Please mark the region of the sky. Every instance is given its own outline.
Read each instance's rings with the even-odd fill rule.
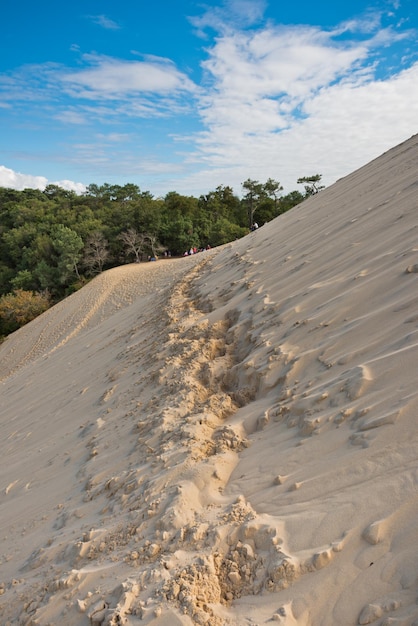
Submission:
[[[0,187],[44,189],[50,183],[82,193],[89,184],[135,185],[159,198],[171,191],[199,197],[221,186],[231,186],[237,195],[242,195],[242,183],[248,179],[264,182],[271,178],[283,185],[283,193],[303,189],[296,179],[318,173],[327,187],[418,132],[418,8],[416,0],[353,0],[349,2],[293,0],[118,0],[74,0],[65,3],[41,0],[35,3],[7,2],[2,8],[3,27],[0,42]]]

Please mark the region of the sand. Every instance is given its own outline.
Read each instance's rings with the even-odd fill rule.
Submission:
[[[0,347],[0,377],[2,441],[0,463],[0,624],[51,626],[139,624],[158,626],[281,624],[288,626],[418,625],[418,382],[418,241],[417,236],[418,136],[413,137],[290,211],[233,244],[185,258],[128,265],[109,270],[11,336]]]

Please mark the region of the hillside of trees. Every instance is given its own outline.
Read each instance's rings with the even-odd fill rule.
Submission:
[[[242,184],[243,195],[240,199],[229,186],[221,186],[198,198],[170,192],[163,198],[155,198],[149,191],[142,191],[135,184],[117,185],[89,185],[83,195],[53,185],[48,185],[44,190],[26,189],[22,191],[0,187],[0,339],[32,319],[57,302],[82,286],[90,278],[104,270],[124,263],[139,262],[165,254],[180,256],[194,248],[198,250],[224,244],[246,235],[255,221],[260,226],[288,210],[322,187],[317,186],[321,175],[298,179],[298,183],[304,184],[305,193],[294,191],[282,197],[280,183],[270,179],[264,184],[249,179]]]

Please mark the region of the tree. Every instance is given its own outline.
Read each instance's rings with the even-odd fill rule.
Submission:
[[[18,272],[11,280],[10,282],[12,286],[14,291],[18,290],[18,289],[30,291],[34,288],[36,281],[31,271],[27,269],[23,269]]]
[[[158,240],[157,236],[153,234],[147,234],[146,236],[145,234],[145,239],[149,247],[151,252],[151,256],[154,258],[157,258],[159,253],[163,251],[164,247],[162,246]]]
[[[305,192],[307,197],[314,195],[326,187],[322,185],[318,185],[322,177],[322,174],[315,174],[315,175],[304,177],[299,178],[297,181],[298,184],[304,184]]]
[[[112,188],[112,192],[113,196],[117,201],[121,202],[125,202],[134,200],[139,198],[141,194],[140,189],[136,184],[128,183],[123,186],[115,185]]]
[[[298,204],[299,204],[304,200],[304,196],[299,190],[295,190],[284,196],[280,197],[280,214],[286,212]]]
[[[66,283],[71,276],[75,273],[78,279],[80,278],[77,265],[81,258],[81,251],[84,245],[82,238],[73,230],[66,226],[59,224],[52,230],[51,237],[53,246],[58,254],[57,266],[61,283]]]
[[[124,245],[127,251],[127,255],[129,256],[133,255],[138,264],[141,260],[142,254],[144,253],[146,242],[146,237],[143,233],[138,233],[134,228],[130,228],[126,231],[122,231],[118,237]]]
[[[261,225],[275,218],[282,212],[280,195],[283,188],[279,182],[269,178],[262,186],[262,193],[260,194],[259,201],[257,205],[257,223]]]
[[[33,242],[37,235],[37,230],[36,225],[28,222],[26,224],[18,226],[6,231],[2,236],[2,256],[7,259],[10,265],[20,269],[23,254],[27,250],[31,248]]]
[[[163,220],[161,227],[161,239],[165,249],[169,250],[174,254],[182,254],[190,249],[190,247],[199,246],[199,241],[198,236],[193,227],[193,222],[191,218],[180,215],[171,216],[171,220],[167,215],[165,220]]]
[[[220,218],[226,218],[230,221],[234,221],[239,216],[240,208],[240,202],[238,197],[234,195],[231,187],[225,186],[219,186],[214,190],[205,195],[201,195],[199,199],[199,209],[203,210],[210,215],[211,221],[215,221]]]
[[[128,224],[140,232],[158,234],[161,224],[161,218],[164,201],[161,199],[154,199],[149,192],[142,192],[138,198],[131,202],[132,216],[132,224]]]
[[[4,336],[13,332],[33,319],[48,309],[50,305],[49,297],[47,293],[35,293],[31,291],[25,291],[18,288],[15,292],[4,295],[0,297],[0,335]]]
[[[55,294],[59,292],[60,282],[59,272],[57,267],[50,264],[45,259],[41,259],[37,264],[34,270],[34,274],[38,282],[42,289],[50,291]]]
[[[237,237],[230,234],[235,232],[247,224],[247,220],[242,218],[242,205],[238,197],[234,195],[232,188],[227,186],[218,186],[215,190],[200,196],[198,206],[199,210],[196,225],[198,230],[200,242],[200,246],[204,247],[208,244],[215,246],[232,240]]]
[[[241,185],[247,192],[243,199],[245,205],[247,209],[248,225],[250,229],[254,222],[254,215],[258,206],[259,201],[263,194],[263,185],[256,181],[248,179]]]
[[[175,192],[169,192],[164,199],[164,205],[162,208],[161,223],[159,237],[165,248],[174,253],[182,254],[191,247],[199,247],[200,245],[198,230],[197,226],[199,213],[198,200],[191,196],[183,196]]]
[[[104,264],[108,259],[109,255],[108,243],[104,236],[101,232],[95,232],[90,236],[85,245],[83,259],[83,263],[89,273],[91,274],[102,273]]]
[[[43,192],[44,195],[53,200],[66,201],[74,201],[77,197],[75,192],[71,190],[67,190],[62,188],[57,185],[53,184],[48,184],[45,188]]]
[[[221,217],[221,218],[216,221],[211,228],[210,237],[211,246],[219,246],[242,237],[248,233],[248,229]]]
[[[270,177],[263,186],[264,191],[267,195],[269,197],[273,199],[275,208],[277,211],[277,207],[280,196],[280,192],[284,189],[278,181],[276,181]]]

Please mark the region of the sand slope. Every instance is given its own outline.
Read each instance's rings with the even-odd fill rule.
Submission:
[[[151,624],[157,626],[205,624],[210,626],[277,623],[303,626],[368,624],[418,626],[418,432],[415,424],[418,406],[418,247],[417,234],[418,138],[414,137],[257,231],[228,246],[183,259],[114,268],[7,339],[0,349],[2,449],[0,464],[0,624],[79,625]]]

